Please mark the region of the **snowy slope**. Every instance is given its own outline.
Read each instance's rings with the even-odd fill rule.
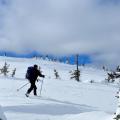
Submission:
[[[69,65],[47,61],[31,59],[26,59],[10,58],[0,57],[0,68],[3,66],[5,61],[9,64],[10,64],[10,71],[7,77],[0,75],[0,83],[1,81],[0,88],[0,103],[8,120],[74,120],[112,120],[113,114],[116,110],[117,106],[117,99],[115,98],[116,92],[118,89],[118,85],[116,84],[106,84],[104,81],[106,74],[104,71],[89,67],[81,68],[80,67],[81,73],[81,81],[83,82],[77,82],[73,80],[70,80],[70,76],[69,71],[75,69],[75,66],[71,65]],[[42,93],[42,96],[34,97],[32,93],[31,94],[29,98],[25,98],[25,94],[29,86],[29,84],[19,91],[17,91],[17,89],[28,82],[25,78],[25,76],[26,70],[28,66],[35,65],[33,64],[38,64],[41,68],[41,69],[46,76],[45,79],[41,78],[39,78],[39,79],[44,81]],[[61,79],[57,80],[55,79],[53,69],[57,69],[60,75]],[[11,73],[11,71],[16,67],[17,69],[16,76],[13,78],[10,77]],[[37,88],[38,94],[39,95],[40,93],[40,89],[41,83],[40,80],[37,84],[38,90]],[[95,83],[89,83],[90,79],[95,81]]]

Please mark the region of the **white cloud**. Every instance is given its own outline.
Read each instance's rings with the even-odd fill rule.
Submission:
[[[6,7],[2,10],[4,14],[3,21],[4,25],[2,30],[1,41],[4,40],[8,42],[1,42],[0,46],[1,49],[6,49],[16,51],[29,51],[36,50],[41,52],[57,54],[64,54],[85,53],[92,54],[98,52],[102,54],[108,58],[107,60],[113,62],[118,61],[120,49],[119,50],[120,38],[120,15],[119,17],[120,9],[120,5],[117,0],[114,1],[112,0],[56,0],[10,0]],[[111,59],[111,56],[115,56],[116,56],[114,60]],[[101,57],[105,60],[105,57]]]

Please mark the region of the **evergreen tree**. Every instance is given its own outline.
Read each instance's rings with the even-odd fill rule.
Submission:
[[[79,67],[79,63],[78,58],[79,60],[79,56],[80,55],[76,54],[76,65],[77,69],[75,70],[73,74],[75,78],[78,82],[80,81],[79,76],[80,78],[80,71],[78,67]]]
[[[94,83],[94,80],[90,80],[90,83]]]
[[[120,66],[118,65],[116,69],[117,72],[120,72]]]
[[[16,72],[16,67],[13,71],[11,76],[14,77]]]
[[[102,68],[105,72],[105,66],[104,66]]]
[[[2,69],[1,70],[1,74],[4,74],[5,77],[9,71],[8,70],[10,65],[8,65],[5,61],[5,63]]]
[[[71,77],[69,78],[74,79],[78,81],[80,81],[78,79],[80,76],[80,70],[76,70],[69,72],[71,73]]]
[[[54,74],[56,79],[60,78],[60,77],[56,69],[54,69]]]

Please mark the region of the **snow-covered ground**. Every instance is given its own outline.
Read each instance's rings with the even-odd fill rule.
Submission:
[[[115,97],[116,93],[118,90],[118,84],[109,84],[105,82],[106,73],[102,70],[90,67],[80,67],[81,73],[81,83],[70,79],[70,75],[69,71],[74,70],[76,66],[72,65],[67,65],[62,63],[52,62],[42,60],[13,58],[5,57],[0,57],[0,69],[4,65],[5,61],[10,65],[9,71],[7,78],[0,74],[0,105],[1,105],[7,120],[112,120],[113,115],[116,111],[117,105],[117,100]],[[25,74],[28,66],[35,65],[33,64],[38,64],[41,68],[46,77],[38,79],[43,80],[43,85],[42,94],[43,95],[39,96],[40,92],[41,82],[37,82],[37,88],[38,96],[36,97],[31,93],[29,98],[25,97],[25,94],[29,86],[29,84],[19,91],[16,90],[28,82],[25,78]],[[58,69],[57,70],[61,78],[62,79],[55,79],[54,74],[54,69]],[[17,68],[16,74],[14,78],[11,77],[11,73],[14,68]],[[92,79],[95,83],[89,83]]]
[[[4,114],[1,106],[0,107],[0,120],[7,120]]]

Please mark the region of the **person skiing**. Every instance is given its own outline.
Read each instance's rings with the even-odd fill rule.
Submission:
[[[37,80],[38,75],[39,76],[44,78],[45,76],[46,75],[42,75],[40,70],[38,70],[38,66],[35,64],[34,66],[30,67],[29,66],[26,74],[26,77],[29,81],[31,85],[29,89],[27,91],[25,95],[27,96],[25,97],[29,97],[29,95],[33,89],[33,91],[34,95],[37,96],[37,90],[36,92],[37,89],[36,84],[35,84]]]

